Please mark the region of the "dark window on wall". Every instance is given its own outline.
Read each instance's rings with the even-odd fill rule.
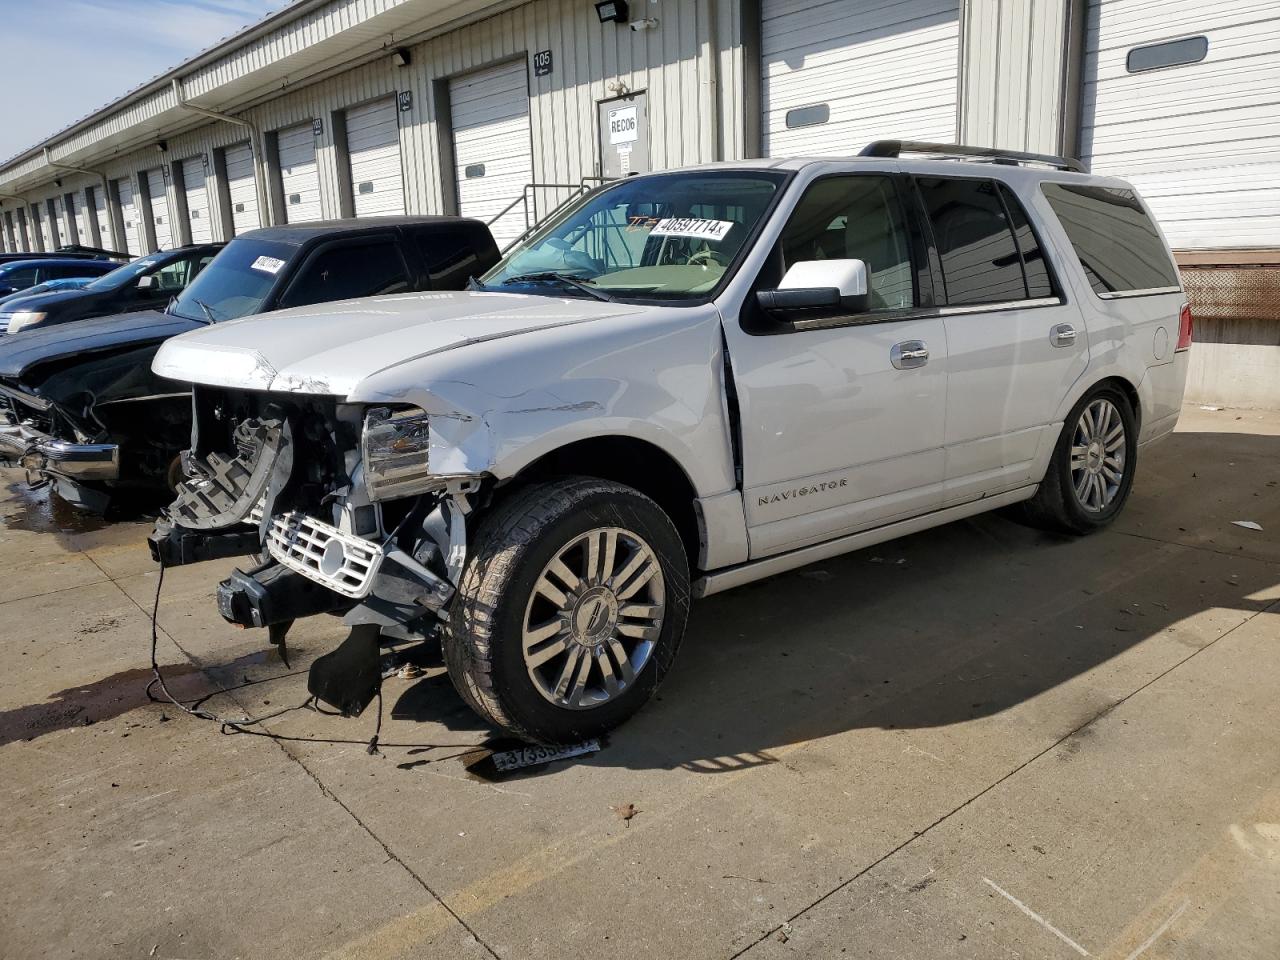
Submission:
[[[918,178],[917,182],[931,225],[942,268],[947,304],[955,306],[1015,301],[1029,298],[1021,258],[1010,222],[994,181],[935,178]]]
[[[1033,299],[1054,297],[1055,293],[1046,258],[1036,235],[1019,200],[1005,184],[999,184],[998,188],[1011,220],[1011,225],[1022,257],[1028,296]]]
[[[785,124],[788,129],[824,124],[828,122],[830,117],[830,108],[828,104],[824,103],[789,110],[785,116]]]
[[[1130,292],[1181,287],[1178,273],[1154,224],[1133,191],[1125,189],[1045,182],[1042,191],[1059,220],[1095,293],[1101,296]]]
[[[1208,50],[1208,39],[1203,35],[1131,48],[1126,59],[1126,70],[1130,73],[1136,73],[1176,66],[1198,63],[1206,58]]]
[[[410,289],[407,271],[398,247],[389,241],[356,245],[346,244],[324,249],[310,258],[281,301],[281,306],[290,307],[362,297],[404,292]]]

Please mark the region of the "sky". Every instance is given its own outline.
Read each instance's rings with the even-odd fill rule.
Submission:
[[[0,0],[0,15],[5,41],[0,63],[0,162],[17,154],[159,74],[285,4],[285,0],[30,0]]]

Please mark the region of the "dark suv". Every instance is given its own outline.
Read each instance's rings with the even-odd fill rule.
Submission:
[[[115,270],[118,265],[110,261],[85,258],[69,258],[35,255],[30,258],[13,260],[0,264],[0,296],[7,296],[47,281],[82,277],[95,278]]]
[[[90,510],[104,510],[116,486],[174,487],[180,475],[179,452],[189,445],[191,426],[190,385],[161,379],[151,371],[151,361],[163,340],[202,326],[277,309],[359,297],[436,290],[459,290],[498,261],[498,251],[488,228],[479,221],[450,217],[389,217],[280,226],[249,232],[231,241],[165,309],[103,317],[34,330],[0,340],[0,463],[24,466],[33,483],[51,481],[63,499]]]

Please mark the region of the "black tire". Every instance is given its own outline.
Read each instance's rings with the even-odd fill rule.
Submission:
[[[483,517],[470,540],[472,545],[441,644],[451,680],[464,700],[485,720],[520,739],[549,744],[570,744],[599,736],[630,718],[651,698],[672,665],[686,626],[689,603],[689,570],[683,544],[669,517],[649,498],[627,486],[594,478],[576,477],[532,485],[515,491]],[[599,705],[585,710],[559,706],[543,696],[528,673],[522,647],[524,620],[532,591],[548,562],[576,538],[599,527],[619,527],[642,538],[656,558],[662,574],[665,602],[662,624],[647,661],[624,690]]]
[[[1137,422],[1129,397],[1115,385],[1103,385],[1092,390],[1079,400],[1066,417],[1045,476],[1033,498],[1021,505],[1015,516],[1022,521],[1037,528],[1079,535],[1093,533],[1110,525],[1123,508],[1131,491],[1137,465]],[[1085,509],[1076,493],[1071,474],[1071,449],[1077,428],[1086,409],[1098,399],[1108,400],[1119,414],[1124,428],[1124,468],[1114,498],[1100,510]]]

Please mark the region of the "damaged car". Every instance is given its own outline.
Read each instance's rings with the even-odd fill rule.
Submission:
[[[189,385],[160,376],[151,367],[157,349],[168,338],[213,324],[291,306],[384,293],[458,289],[497,262],[497,248],[488,228],[479,221],[447,217],[391,217],[301,224],[260,229],[235,238],[218,253],[171,255],[159,274],[187,263],[198,273],[161,311],[151,310],[52,325],[0,340],[0,463],[23,467],[33,485],[51,484],[62,498],[83,509],[102,512],[120,488],[174,490],[181,475],[179,455],[191,441],[192,399]],[[120,271],[143,270],[142,278],[153,278],[153,256],[127,265]],[[164,281],[153,281],[147,289],[167,289]]]
[[[165,566],[260,552],[257,565],[237,571],[218,588],[222,616],[280,642],[299,616],[342,614],[350,635],[309,669],[311,694],[355,716],[378,694],[380,643],[437,634],[456,690],[483,719],[519,738],[573,744],[604,733],[639,710],[669,671],[684,633],[690,600],[994,508],[1018,508],[1026,521],[1080,535],[1107,527],[1127,502],[1142,447],[1170,433],[1179,418],[1192,320],[1168,246],[1134,188],[1059,157],[881,140],[851,159],[750,161],[636,176],[598,188],[515,244],[503,261],[465,292],[348,301],[210,327],[166,342],[153,365],[162,378],[194,382],[194,437],[176,499],[152,535],[152,553]]]

